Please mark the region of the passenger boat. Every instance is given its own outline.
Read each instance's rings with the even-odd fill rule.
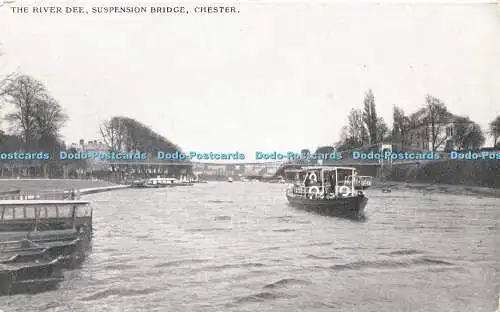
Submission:
[[[175,179],[169,178],[162,178],[159,176],[155,178],[150,178],[146,180],[140,181],[138,180],[133,182],[132,186],[136,188],[161,188],[169,186],[171,187],[176,185],[174,183]]]
[[[194,176],[196,177],[194,178],[189,182],[194,183],[208,183],[208,181],[200,179],[198,176]]]
[[[70,266],[83,257],[85,251],[90,243],[92,232],[92,208],[89,202],[80,200],[0,200],[0,295],[9,295],[14,293],[46,290],[56,287],[63,279],[60,269],[64,266]]]
[[[186,178],[184,177],[182,177],[179,179],[170,178],[170,179],[172,182],[170,183],[173,183],[173,186],[193,186],[194,184]]]
[[[326,214],[336,216],[361,216],[368,201],[362,191],[357,191],[352,180],[350,185],[339,183],[355,173],[356,168],[344,167],[317,166],[315,167],[305,167],[301,169],[295,184],[290,186],[285,193],[290,205],[309,210],[314,210]]]

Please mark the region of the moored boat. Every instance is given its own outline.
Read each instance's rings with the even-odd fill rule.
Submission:
[[[227,182],[228,182],[232,183],[233,181],[234,180],[230,177],[228,177]]]
[[[137,188],[159,188],[170,187],[175,186],[175,179],[171,178],[163,178],[159,176],[155,178],[151,178],[144,180],[137,180],[132,183],[132,187]]]
[[[87,249],[90,245],[92,234],[92,207],[88,201],[76,200],[1,200],[0,205],[0,263],[12,263],[41,260],[48,260],[63,256],[65,261],[73,263],[78,260],[83,258]]]
[[[309,210],[314,210],[326,214],[336,216],[361,216],[368,201],[362,191],[357,191],[352,180],[350,185],[338,182],[345,181],[346,177],[354,175],[355,168],[343,167],[317,166],[316,167],[304,167],[298,176],[302,178],[287,189],[286,196],[290,204],[297,207]]]
[[[182,177],[179,179],[172,178],[169,180],[173,181],[170,183],[173,183],[173,186],[193,186],[194,184],[194,183],[188,180],[187,177]]]
[[[61,268],[72,268],[81,263],[89,246],[92,235],[92,207],[88,201],[78,200],[0,200],[0,295],[8,295],[16,293],[37,292],[55,288],[63,279]]]

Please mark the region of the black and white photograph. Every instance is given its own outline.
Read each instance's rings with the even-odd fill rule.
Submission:
[[[0,0],[0,312],[248,312],[500,312],[500,3],[495,1],[296,0],[230,1],[226,2],[145,0],[30,1]]]

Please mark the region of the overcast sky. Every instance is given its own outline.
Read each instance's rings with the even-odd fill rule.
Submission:
[[[83,16],[15,15],[5,6],[0,12],[0,40],[3,54],[0,58],[0,74],[17,71],[31,75],[44,83],[72,118],[62,132],[68,142],[98,139],[98,124],[113,115],[123,115],[137,119],[188,151],[246,152],[251,159],[256,151],[297,151],[337,142],[349,110],[362,107],[364,93],[372,87],[379,114],[391,125],[394,103],[410,114],[423,105],[426,93],[439,97],[453,113],[468,116],[485,128],[500,111],[500,11],[494,4],[327,4],[267,3],[239,4],[240,14],[229,15],[131,16],[87,15]],[[105,5],[103,1],[86,1],[86,6]]]

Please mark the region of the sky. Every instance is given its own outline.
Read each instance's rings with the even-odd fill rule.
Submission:
[[[193,7],[207,4],[188,2],[190,14],[174,16],[160,15],[83,15],[13,14],[7,5],[0,9],[0,76],[15,71],[30,75],[44,83],[71,118],[62,132],[67,143],[99,139],[98,129],[101,122],[115,115],[127,116],[139,120],[187,151],[208,152],[244,152],[247,159],[253,159],[256,152],[286,152],[332,144],[339,140],[342,126],[347,123],[347,115],[352,108],[362,108],[365,92],[372,88],[379,115],[391,126],[393,104],[411,114],[424,104],[425,95],[430,94],[441,99],[452,113],[468,116],[486,130],[488,123],[500,114],[500,9],[495,4],[479,3],[371,3],[364,1],[336,2],[229,2],[237,5],[239,14],[193,14]],[[110,5],[103,1],[85,1],[85,7]],[[43,1],[45,5],[61,5],[65,2]]]

